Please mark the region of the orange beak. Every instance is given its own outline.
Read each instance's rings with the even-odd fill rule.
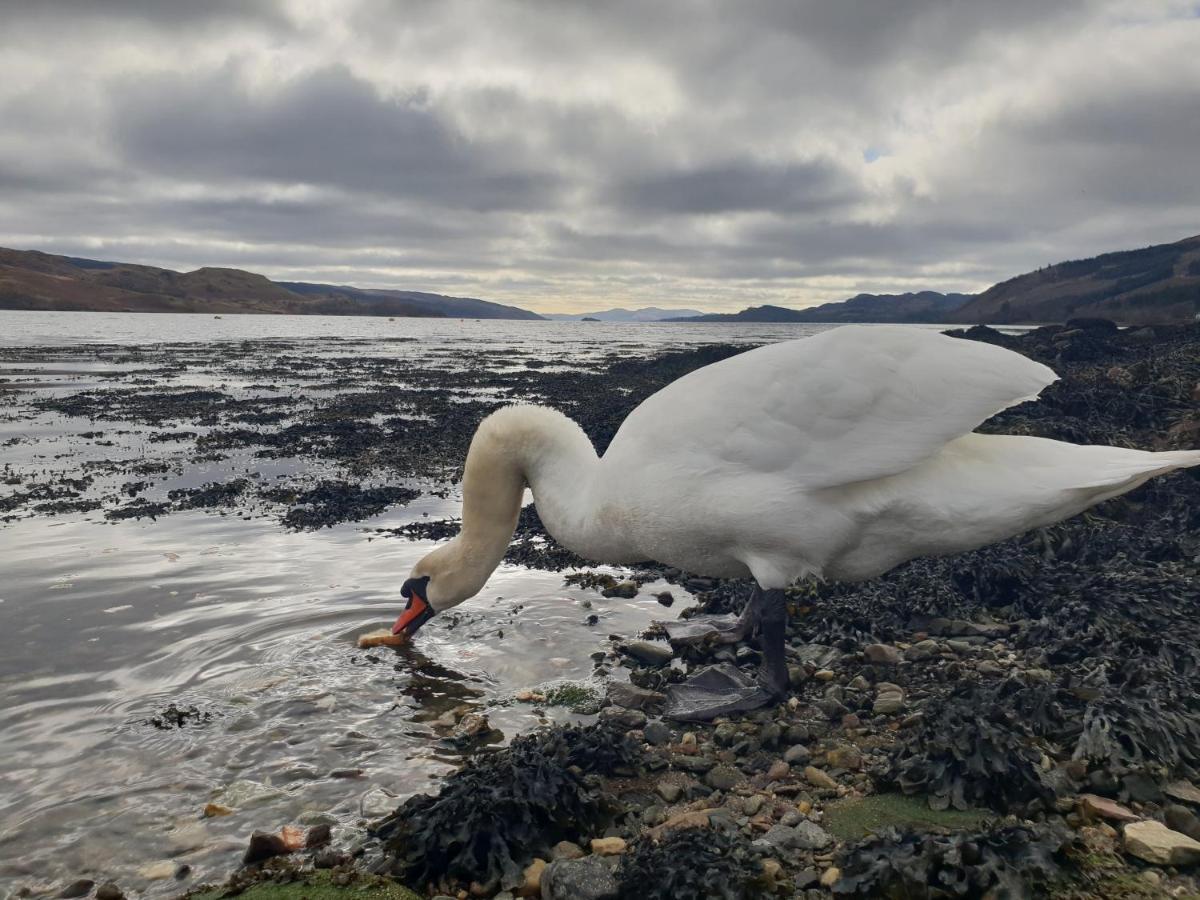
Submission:
[[[432,616],[433,612],[424,598],[412,592],[405,610],[397,619],[392,629],[393,635],[403,635],[410,638],[425,621]]]

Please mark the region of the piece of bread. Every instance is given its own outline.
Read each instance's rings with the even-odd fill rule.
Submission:
[[[408,636],[403,633],[394,635],[390,629],[380,629],[363,634],[358,637],[357,644],[359,648],[368,648],[378,646],[400,646],[408,642]]]

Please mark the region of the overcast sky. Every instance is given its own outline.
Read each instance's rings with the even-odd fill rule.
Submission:
[[[1046,263],[1200,234],[1200,4],[1170,0],[870,0],[566,2],[146,0],[0,0],[0,245],[185,268],[235,265],[277,277],[426,290],[500,300],[547,312],[652,305],[732,310],[759,303],[805,306],[866,291],[973,290]]]

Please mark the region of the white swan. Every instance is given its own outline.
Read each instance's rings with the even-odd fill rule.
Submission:
[[[1158,474],[1200,464],[1200,451],[1150,452],[1105,446],[1082,446],[1033,437],[971,433],[994,413],[1036,396],[1057,377],[1050,369],[1009,350],[909,327],[844,326],[807,338],[765,346],[691,372],[647,399],[627,417],[601,459],[578,424],[554,410],[529,404],[503,408],[482,421],[472,441],[465,464],[461,534],[419,560],[401,591],[409,601],[393,632],[410,636],[433,614],[461,603],[481,590],[509,546],[526,485],[531,488],[540,518],[556,541],[590,560],[620,564],[654,560],[700,575],[753,578],[759,588],[735,638],[758,621],[764,641],[764,676],[772,695],[786,688],[783,642],[786,612],[781,589],[806,576],[839,580],[870,579],[913,557],[965,551],[1075,515],[1092,505],[1130,490]]]

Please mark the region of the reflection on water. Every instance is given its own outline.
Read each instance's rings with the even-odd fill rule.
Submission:
[[[651,600],[602,600],[597,594],[564,587],[561,575],[506,567],[457,616],[432,619],[412,649],[360,651],[353,642],[358,633],[389,624],[397,611],[397,585],[431,544],[370,539],[358,526],[345,526],[316,533],[284,533],[272,522],[183,512],[159,521],[103,526],[78,519],[18,521],[3,530],[0,682],[1,876],[10,884],[79,877],[117,877],[129,888],[147,883],[134,874],[149,862],[174,858],[214,878],[235,864],[249,831],[332,816],[344,826],[354,826],[366,806],[420,790],[457,760],[461,751],[432,724],[446,709],[466,703],[486,712],[493,727],[510,736],[539,721],[528,704],[490,705],[525,687],[559,679],[590,678],[590,652],[604,645],[608,632],[634,633],[665,611]],[[143,722],[171,702],[213,713],[210,723],[159,732]],[[224,797],[240,808],[234,816],[200,820],[206,802]],[[588,612],[600,615],[597,625],[585,625]],[[371,525],[403,522],[382,517]]]

